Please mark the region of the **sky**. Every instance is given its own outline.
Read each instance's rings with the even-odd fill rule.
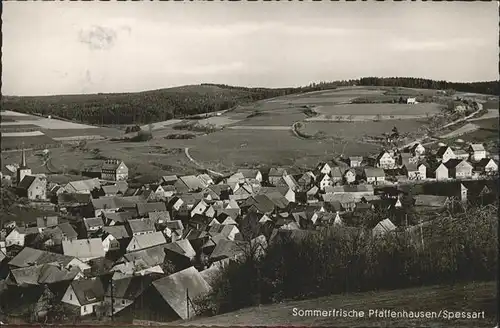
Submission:
[[[218,83],[242,86],[283,87],[306,85],[312,82],[352,79],[367,76],[408,76],[462,82],[498,80],[498,7],[495,1],[488,2],[243,2],[27,2],[3,1],[2,95],[41,95],[122,92],[131,92],[202,83]]]

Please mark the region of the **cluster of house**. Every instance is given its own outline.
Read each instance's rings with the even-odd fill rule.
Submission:
[[[425,163],[425,148],[419,144],[402,153],[384,151],[375,158],[372,166],[366,166],[370,159],[355,157],[319,164],[315,170],[295,175],[282,168],[272,168],[268,170],[242,169],[215,182],[208,174],[180,176],[164,176],[154,184],[132,187],[127,183],[128,169],[122,161],[116,160],[103,162],[102,177],[69,182],[65,185],[48,184],[42,176],[32,175],[26,164],[24,152],[17,172],[18,190],[22,196],[35,200],[48,199],[55,204],[59,215],[39,218],[34,222],[22,225],[15,222],[5,222],[0,237],[0,281],[14,292],[31,290],[40,315],[47,311],[44,300],[52,298],[75,308],[81,316],[103,311],[107,314],[119,315],[133,312],[135,317],[145,309],[149,309],[148,318],[155,317],[158,321],[186,319],[195,313],[189,300],[208,292],[221,269],[231,261],[247,255],[250,248],[258,255],[270,244],[285,237],[299,238],[329,226],[344,224],[351,214],[363,216],[366,211],[378,207],[402,207],[401,197],[405,192],[387,183],[393,171],[405,172],[407,179],[426,179],[432,167]],[[434,156],[440,160],[434,172],[436,180],[452,177],[472,178],[474,170],[487,174],[497,171],[496,162],[488,159],[482,147],[471,145],[467,158],[448,147],[440,147]],[[446,207],[451,195],[431,193],[437,188],[431,187],[414,197],[414,206],[434,209]],[[479,181],[462,181],[451,189],[460,199],[492,193],[494,188]],[[373,230],[373,235],[395,230],[394,224],[385,218]]]

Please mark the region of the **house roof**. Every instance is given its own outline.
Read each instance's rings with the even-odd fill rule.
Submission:
[[[72,289],[75,293],[80,305],[85,305],[98,302],[103,301],[104,297],[104,288],[102,283],[100,279],[96,278],[90,279],[84,279],[74,280],[71,284]]]
[[[146,232],[155,231],[154,221],[150,219],[146,219],[145,218],[141,219],[132,219],[127,222],[132,233],[132,234]]]
[[[442,157],[447,150],[452,148],[448,147],[450,146],[443,146],[439,147],[436,153],[437,158],[438,157]]]
[[[139,216],[143,216],[151,212],[157,212],[166,211],[166,204],[163,202],[152,202],[148,203],[140,203],[136,205],[137,207],[137,211]]]
[[[73,189],[77,192],[80,192],[88,190],[92,191],[92,190],[100,188],[100,183],[99,179],[95,178],[96,179],[90,179],[74,181],[70,182],[66,185]]]
[[[269,177],[274,176],[272,177],[278,176],[282,176],[287,175],[287,173],[286,169],[282,168],[271,168],[268,175]]]
[[[365,172],[366,177],[385,177],[385,173],[383,169],[381,168],[368,168],[368,167],[364,169],[364,174]]]
[[[355,203],[355,196],[349,193],[341,194],[334,194],[330,193],[328,194],[322,194],[321,196],[323,200],[323,201],[328,202],[338,201],[342,204],[349,203]]]
[[[178,179],[179,178],[175,175],[170,175],[166,176],[162,176],[162,181],[165,183],[175,183]]]
[[[200,181],[205,187],[211,184],[213,184],[213,180],[208,174],[204,173],[197,176],[198,180],[200,180]]]
[[[165,245],[165,249],[188,258],[192,259],[196,256],[196,252],[188,239],[182,239]]]
[[[255,179],[260,172],[259,170],[253,169],[240,169],[236,172],[242,174],[244,178],[249,179]]]
[[[237,225],[237,223],[232,217],[228,217],[226,218],[225,218],[221,224],[224,225],[228,226],[233,225]]]
[[[152,267],[163,263],[165,258],[165,243],[160,245],[128,253],[126,253],[123,257],[124,260],[130,262],[143,261],[148,267]]]
[[[234,230],[238,231],[238,230],[234,225],[214,224],[209,227],[208,232],[211,235],[221,234],[227,238]]]
[[[85,205],[91,203],[92,199],[91,195],[89,194],[77,193],[62,193],[57,196],[58,198],[58,203],[60,206],[79,205]]]
[[[472,170],[472,165],[466,161],[465,160],[457,159],[451,159],[444,163],[444,165],[449,169],[455,168],[459,166],[464,167],[470,167]]]
[[[331,168],[331,172],[330,173],[332,177],[338,178],[342,178],[344,173],[343,170],[339,167],[337,166],[335,166]]]
[[[258,211],[264,213],[269,213],[275,210],[275,206],[274,202],[269,199],[268,196],[264,195],[256,195],[248,198],[245,202],[245,206],[248,206],[253,207]]]
[[[193,175],[189,175],[187,176],[183,176],[178,179],[178,180],[186,186],[188,190],[193,191],[198,189],[202,189],[207,186],[200,180],[200,179]]]
[[[188,315],[186,306],[187,302],[187,293],[190,299],[195,299],[209,292],[210,291],[210,287],[200,274],[194,267],[191,267],[155,281],[152,284],[167,303],[176,313],[181,319],[188,319]]]
[[[361,156],[351,156],[349,157],[348,157],[350,161],[362,161],[363,159],[363,157]]]
[[[280,192],[276,191],[268,193],[265,194],[265,196],[278,208],[283,209],[287,207],[289,203],[288,199],[285,198]]]
[[[101,197],[97,199],[92,199],[92,204],[95,210],[103,209],[107,209],[128,208],[134,208],[138,204],[142,203],[146,203],[146,200],[140,196],[115,197],[114,196],[110,197]]]
[[[205,281],[211,286],[215,286],[214,285],[221,274],[223,269],[229,265],[230,261],[229,259],[222,259],[224,260],[217,261],[212,263],[209,268],[206,269],[200,272],[200,274]]]
[[[56,226],[58,223],[58,217],[56,216],[49,216],[47,217],[37,217],[36,219],[37,223],[37,227],[41,228],[48,227]]]
[[[145,290],[150,286],[154,279],[151,275],[138,276],[126,277],[122,279],[113,280],[113,297],[123,299],[132,300],[132,301],[144,293]],[[111,296],[111,288],[108,288],[105,294],[107,296]]]
[[[124,162],[120,160],[105,160],[103,164],[102,165],[102,170],[117,170],[119,166]]]
[[[105,256],[105,252],[103,248],[102,242],[100,238],[92,238],[90,239],[64,240],[62,242],[63,253],[66,255],[75,257],[81,259],[96,258]]]
[[[76,266],[69,269],[61,268],[60,266],[53,264],[45,264],[39,273],[38,280],[38,284],[51,284],[63,281],[71,281],[82,271]]]
[[[100,217],[95,217],[93,218],[84,218],[83,221],[85,227],[87,231],[95,227],[100,227],[104,226],[104,223],[102,218]]]
[[[75,257],[67,256],[62,254],[49,252],[41,250],[28,247],[24,247],[9,263],[10,266],[17,267],[25,267],[50,263],[58,263],[63,265],[67,265]]]
[[[396,227],[392,222],[392,221],[388,219],[385,219],[381,221],[373,228],[374,233],[375,232],[388,232],[392,231],[396,229]]]
[[[101,188],[105,195],[115,195],[117,194],[119,190],[118,186],[114,185],[105,185],[107,186],[102,186]]]
[[[491,162],[498,166],[498,163],[494,160],[490,158],[483,158],[475,164],[475,167],[478,168],[484,168]]]
[[[137,215],[135,211],[124,211],[122,212],[114,212],[104,213],[104,217],[108,220],[118,223],[124,223],[133,218]]]
[[[154,222],[156,223],[157,222],[161,220],[164,221],[168,221],[171,219],[170,215],[168,211],[159,211],[157,212],[149,212],[148,214],[148,218]]]
[[[102,228],[103,232],[104,232],[109,235],[111,235],[117,240],[129,238],[130,236],[125,226],[123,225],[116,225],[112,226],[107,226]]]
[[[168,243],[167,242],[162,232],[155,232],[153,233],[133,236],[131,241],[129,242],[131,243],[135,242],[138,246],[139,248],[137,249],[144,249]]]
[[[417,195],[414,197],[415,201],[415,206],[439,207],[441,207],[445,206],[446,202],[447,202],[448,198],[447,196],[425,195]]]
[[[25,175],[23,179],[18,186],[19,189],[26,190],[33,184],[37,177],[35,176],[29,175]]]
[[[184,228],[182,222],[183,221],[177,220],[173,220],[171,221],[167,221],[166,224],[167,228],[175,230],[183,230]]]
[[[346,193],[365,192],[373,192],[374,190],[373,186],[368,184],[361,184],[359,185],[346,185],[329,187],[326,191],[326,193]]]
[[[78,234],[77,233],[73,227],[69,222],[65,222],[58,225],[58,228],[61,230],[62,234],[68,238],[72,239],[73,238],[77,238]]]
[[[210,256],[210,260],[218,260],[226,258],[233,258],[244,254],[245,248],[248,244],[247,242],[239,241],[233,241],[225,239],[221,239],[217,244]]]
[[[479,151],[485,151],[485,149],[483,145],[484,144],[471,144],[470,147],[474,152]]]

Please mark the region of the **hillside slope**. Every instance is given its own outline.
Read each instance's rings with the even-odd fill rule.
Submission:
[[[494,327],[497,311],[496,282],[480,283],[459,284],[452,286],[436,286],[387,291],[360,293],[345,295],[336,295],[301,301],[294,301],[266,306],[254,307],[208,318],[197,318],[190,321],[171,323],[175,325],[198,326],[203,325],[228,326],[330,326],[411,327],[421,326],[432,327],[448,326],[459,327]],[[381,310],[412,311],[443,311],[440,318],[428,319],[384,318],[368,317],[369,310]],[[299,316],[299,310],[332,310],[334,309],[365,311],[365,318],[351,318],[311,316]],[[451,311],[484,311],[484,319],[444,319],[444,310]]]

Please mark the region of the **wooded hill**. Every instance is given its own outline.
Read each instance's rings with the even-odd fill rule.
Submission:
[[[21,97],[17,96],[2,96],[2,109],[34,114],[49,115],[95,125],[151,123],[176,118],[181,118],[192,115],[229,109],[236,105],[253,102],[259,100],[292,94],[323,90],[343,86],[361,85],[366,86],[394,86],[416,88],[443,89],[490,94],[499,94],[498,82],[456,83],[410,78],[381,78],[369,77],[355,80],[349,80],[313,83],[305,87],[272,89],[268,88],[253,88],[239,87],[217,84],[206,84],[186,86],[133,93],[125,93],[70,95]]]

